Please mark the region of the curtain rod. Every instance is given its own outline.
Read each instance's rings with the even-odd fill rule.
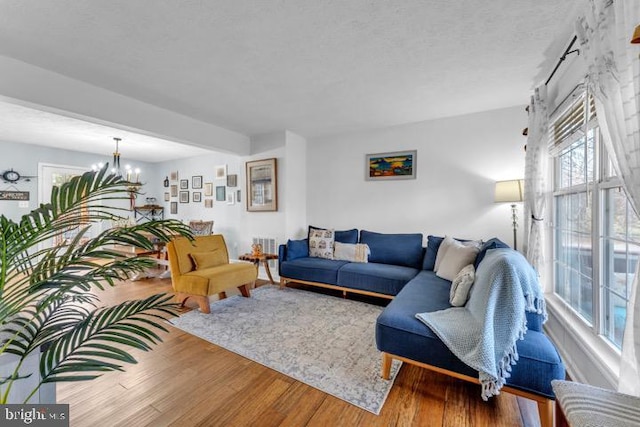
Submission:
[[[566,58],[569,54],[573,53],[577,53],[579,56],[580,52],[579,49],[577,49],[571,50],[571,49],[577,40],[577,36],[574,36],[569,45],[566,49],[564,53],[563,53],[548,79],[546,80],[545,85],[545,87],[549,83],[561,64]]]

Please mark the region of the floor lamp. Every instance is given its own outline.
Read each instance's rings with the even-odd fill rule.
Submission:
[[[495,190],[495,196],[494,201],[497,203],[504,203],[511,202],[513,235],[514,249],[517,250],[517,231],[518,221],[516,202],[522,202],[524,193],[524,180],[520,179],[516,180],[496,181]]]

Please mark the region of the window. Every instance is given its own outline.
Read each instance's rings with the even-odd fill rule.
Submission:
[[[554,217],[553,238],[554,290],[593,330],[619,348],[621,344],[626,315],[626,305],[640,250],[640,223],[628,201],[600,139],[600,134],[592,98],[583,92],[551,125],[549,137],[551,154],[554,158],[554,186],[553,201]]]

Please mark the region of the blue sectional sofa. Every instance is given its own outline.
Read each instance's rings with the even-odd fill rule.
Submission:
[[[430,328],[415,318],[416,313],[437,311],[452,307],[449,302],[451,282],[437,276],[433,271],[437,252],[443,238],[428,235],[427,247],[423,247],[423,234],[386,234],[354,229],[336,233],[335,240],[344,243],[367,243],[371,251],[368,263],[357,263],[309,257],[307,240],[290,241],[279,247],[279,260],[281,287],[294,282],[342,290],[345,294],[349,292],[378,296],[392,300],[379,316],[376,325],[376,340],[378,348],[382,353],[382,376],[388,378],[392,360],[397,359],[461,379],[478,383],[478,372],[468,366],[455,356]],[[565,379],[564,366],[554,346],[542,330],[543,318],[539,314],[526,312],[528,330],[523,339],[517,342],[518,362],[512,369],[511,374],[502,390],[537,401],[542,427],[553,427],[554,396],[551,386],[552,379]],[[483,243],[475,262],[477,268],[488,250],[508,246],[496,238]]]

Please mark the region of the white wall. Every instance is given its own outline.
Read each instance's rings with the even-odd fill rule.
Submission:
[[[307,216],[311,224],[339,229],[356,228],[382,232],[422,232],[425,236],[432,234],[471,238],[490,238],[496,236],[510,244],[513,240],[510,216],[510,205],[493,203],[495,181],[524,177],[524,145],[526,141],[521,134],[528,121],[524,105],[515,107],[365,132],[321,138],[310,141],[308,152]],[[378,181],[365,181],[365,154],[417,149],[417,180]]]

